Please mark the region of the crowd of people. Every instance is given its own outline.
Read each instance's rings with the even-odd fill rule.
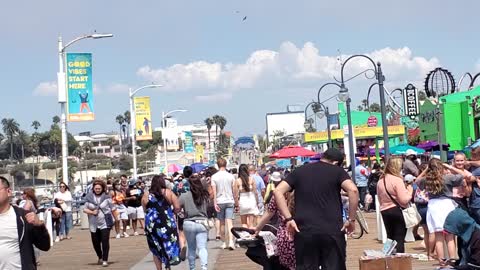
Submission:
[[[456,153],[451,166],[433,157],[422,162],[415,153],[409,152],[403,156],[392,156],[383,164],[375,163],[371,167],[357,159],[353,179],[344,168],[344,154],[333,147],[324,152],[320,161],[287,170],[262,166],[258,170],[254,165],[241,164],[237,170],[227,170],[226,159],[219,158],[216,165],[197,172],[189,166],[171,176],[154,175],[148,188],[142,178],[132,182],[123,174],[119,179],[95,180],[86,191],[84,211],[88,216],[92,245],[99,265],[108,266],[112,228],[116,238],[140,235],[143,230],[157,269],[168,268],[188,259],[189,269],[194,269],[198,257],[201,269],[208,269],[208,240],[217,240],[221,248],[233,250],[237,248],[231,229],[236,215],[240,216],[240,225],[259,234],[267,223],[277,228],[277,250],[275,256],[279,263],[279,269],[346,269],[346,236],[355,230],[355,212],[360,205],[364,212],[379,208],[385,226],[387,237],[397,242],[396,252],[404,253],[407,228],[402,211],[414,203],[421,218],[414,230],[415,238],[424,241],[429,258],[438,260],[441,265],[463,265],[480,262],[477,257],[480,240],[480,160],[474,152],[470,161],[463,153]],[[34,189],[26,188],[17,206],[11,206],[8,200],[11,193],[8,181],[0,177],[0,222],[8,225],[2,234],[10,236],[0,238],[0,246],[8,245],[10,249],[0,255],[0,269],[36,269],[39,250],[48,250],[50,246],[45,226],[35,213],[51,211],[55,242],[69,239],[72,226],[72,196],[66,183],[60,181],[59,190],[54,197],[54,207],[39,211]],[[23,230],[31,231],[28,237],[17,235],[15,219],[24,219]],[[348,213],[343,212],[342,193],[349,206]],[[27,244],[29,252],[21,255],[16,251]],[[209,230],[214,230],[215,239],[209,239]],[[423,237],[418,234],[418,227],[423,228]],[[379,206],[374,204],[377,195]],[[13,246],[13,240],[20,243]]]
[[[467,160],[466,154],[460,152],[456,153],[451,163],[445,163],[437,158],[422,159],[412,150],[408,150],[404,156],[393,156],[388,159],[386,164],[375,163],[371,169],[357,159],[355,177],[360,195],[359,202],[365,211],[375,211],[375,196],[378,196],[379,207],[388,238],[397,241],[396,252],[405,253],[405,241],[407,230],[403,210],[414,204],[421,218],[418,224],[412,228],[415,240],[423,240],[428,259],[437,260],[441,266],[467,267],[467,263],[479,265],[480,261],[472,251],[476,249],[472,245],[476,231],[480,228],[480,187],[480,156],[477,150],[472,151],[471,160]],[[423,229],[423,238],[418,232],[419,227]]]

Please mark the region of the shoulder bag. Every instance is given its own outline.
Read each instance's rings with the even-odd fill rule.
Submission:
[[[102,209],[100,205],[102,203],[96,203],[96,205],[101,212],[103,213],[106,224],[106,225],[108,228],[112,228],[114,225],[114,221],[113,216],[110,211],[110,213],[105,213]]]
[[[385,189],[386,191],[391,200],[395,203],[397,207],[399,207],[402,212],[403,217],[405,222],[406,228],[411,228],[419,224],[421,220],[421,217],[417,210],[416,205],[411,203],[408,204],[407,208],[403,208],[392,196],[389,192],[386,185],[386,179],[387,178],[383,177]]]

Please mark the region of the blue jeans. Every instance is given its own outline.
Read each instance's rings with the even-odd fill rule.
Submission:
[[[199,256],[201,264],[201,270],[207,270],[208,257],[207,244],[208,232],[205,226],[201,224],[191,221],[186,220],[183,227],[187,242],[188,248],[188,257],[189,265],[191,270],[195,270],[196,249],[197,251],[197,248],[199,252]]]
[[[62,214],[60,228],[60,235],[64,236],[68,236],[69,232],[71,229],[73,225],[73,219],[72,212],[63,212]]]

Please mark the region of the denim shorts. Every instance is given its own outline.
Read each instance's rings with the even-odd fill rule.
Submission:
[[[226,219],[233,219],[234,211],[234,204],[232,203],[227,203],[225,204],[218,204],[220,210],[217,214],[217,218],[222,221]]]

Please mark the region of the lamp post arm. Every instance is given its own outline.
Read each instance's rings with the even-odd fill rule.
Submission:
[[[314,104],[318,102],[313,101],[311,102],[305,107],[304,114],[305,121],[307,121],[307,113],[308,107],[309,107]]]
[[[378,85],[377,81],[376,83],[371,84],[371,85],[368,90],[367,97],[367,102],[366,106],[367,104],[367,109],[370,114],[370,106],[369,99],[372,88],[376,85]]]
[[[170,114],[177,112],[187,112],[187,110],[181,109],[176,109],[178,110],[173,110],[168,112],[163,115],[163,118],[167,118]]]
[[[362,57],[368,59],[372,64],[374,68],[373,68],[375,72],[375,76],[377,76],[377,67],[374,61],[369,57],[365,55],[364,55],[356,54],[358,55],[353,55],[346,59],[344,63],[342,64],[341,71],[341,83],[343,84],[345,83],[344,78],[344,68],[348,61],[349,61],[354,58],[358,57]]]
[[[61,52],[63,53],[68,47],[77,42],[83,39],[91,38],[93,36],[91,35],[83,35],[85,36],[81,36],[76,38],[69,42],[64,46],[60,49],[60,53]]]
[[[130,98],[131,98],[139,91],[146,88],[150,88],[163,87],[163,85],[155,84],[149,84],[151,85],[146,85],[136,89],[132,91],[130,91]]]
[[[336,87],[341,88],[341,85],[337,83],[333,82],[328,82],[330,83],[327,83],[321,86],[319,90],[318,89],[317,98],[318,103],[321,103],[320,98],[321,91],[327,86],[332,85],[338,86]]]

